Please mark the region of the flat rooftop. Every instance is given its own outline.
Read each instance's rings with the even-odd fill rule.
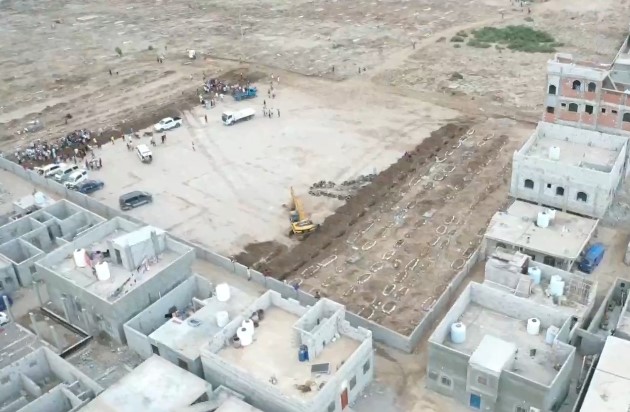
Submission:
[[[227,311],[231,320],[241,314],[249,305],[255,301],[256,297],[230,286],[230,299],[226,302],[220,302],[214,295],[210,298],[204,300],[205,306],[199,309],[184,320],[173,317],[149,335],[150,338],[172,349],[181,353],[189,359],[195,359],[199,357],[201,347],[208,343],[208,339],[224,329],[217,326],[216,314],[221,311]],[[201,322],[196,326],[191,325],[190,320]]]
[[[72,254],[68,255],[62,262],[48,266],[53,270],[82,288],[103,299],[110,302],[115,302],[131,290],[140,286],[168,266],[181,255],[167,248],[158,255],[158,260],[149,264],[149,270],[133,271],[133,279],[129,281],[132,276],[132,272],[121,265],[114,263],[111,259],[107,259],[111,278],[105,281],[100,281],[94,276],[90,267],[79,268],[75,264]],[[84,248],[89,252],[105,252],[109,247],[107,241],[117,239],[124,235],[130,235],[129,231],[118,229],[99,240]]]
[[[239,399],[233,397],[229,397],[226,401],[222,403],[220,407],[213,412],[262,412],[261,410],[254,407],[244,402]]]
[[[54,351],[54,349],[39,339],[36,335],[25,328],[13,322],[5,325],[0,328],[0,369],[5,367],[22,358],[32,352],[41,347],[46,347]]]
[[[247,372],[261,382],[268,382],[273,375],[277,380],[276,387],[288,396],[305,400],[316,397],[317,391],[302,392],[295,386],[305,384],[309,381],[315,381],[318,385],[327,382],[329,375],[311,375],[311,364],[330,363],[331,376],[343,362],[347,360],[358,348],[362,342],[342,336],[334,342],[326,345],[324,350],[316,359],[312,359],[308,362],[298,362],[298,348],[294,346],[295,331],[292,327],[300,317],[275,306],[266,309],[264,320],[260,321],[260,326],[255,330],[254,341],[250,346],[236,349],[230,346],[224,346],[217,354],[225,361]]]
[[[593,375],[582,405],[581,412],[627,412],[630,404],[630,342],[610,335],[607,339],[596,369]]]
[[[210,390],[210,386],[206,381],[158,356],[155,355],[145,361],[120,380],[112,385],[80,411],[85,412],[171,412],[189,406],[199,399],[203,394]]]
[[[518,357],[514,364],[513,372],[544,385],[550,385],[558,372],[552,367],[558,363],[563,363],[564,359],[556,359],[552,346],[545,343],[545,336],[546,330],[542,329],[538,335],[527,334],[525,322],[481,306],[475,303],[470,303],[464,313],[460,316],[459,320],[466,325],[466,339],[464,343],[458,344],[452,343],[449,334],[442,344],[471,356],[477,349],[485,336],[489,335],[507,342],[514,343],[518,350]],[[530,350],[537,349],[534,357],[530,357]]]
[[[507,212],[497,212],[492,218],[486,231],[485,237],[501,242],[531,250],[540,252],[547,255],[574,260],[577,259],[590,238],[597,225],[598,220],[578,216],[558,211],[555,212],[555,217],[546,228],[537,227],[536,222],[538,213],[546,209],[540,206],[517,200],[508,208]]]
[[[566,165],[579,167],[596,170],[604,172],[610,172],[620,154],[621,144],[617,150],[602,147],[598,147],[584,143],[569,141],[559,138],[547,137],[538,135],[533,143],[526,152],[526,155],[535,158],[546,160],[550,160],[549,156],[550,148],[555,147],[559,148],[560,156],[556,162]]]

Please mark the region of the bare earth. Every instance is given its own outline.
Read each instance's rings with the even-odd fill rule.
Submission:
[[[478,244],[489,217],[506,203],[511,155],[531,133],[542,109],[547,54],[529,54],[491,48],[454,47],[450,40],[455,33],[491,25],[526,24],[547,31],[565,45],[558,50],[605,62],[613,57],[627,30],[628,1],[551,1],[519,7],[506,0],[462,1],[213,1],[182,2],[144,1],[47,2],[0,0],[0,97],[0,147],[7,155],[37,139],[56,139],[80,127],[118,136],[126,129],[144,130],[165,115],[183,114],[184,127],[168,133],[167,143],[154,148],[154,163],[144,165],[119,141],[96,150],[105,167],[91,175],[105,181],[106,189],[93,195],[113,207],[124,191],[143,189],[155,194],[155,204],[129,212],[153,224],[239,259],[346,304],[349,309],[407,334]],[[396,397],[392,411],[456,411],[457,406],[423,389],[426,352],[422,344],[413,356],[380,352],[378,384],[371,397]],[[233,79],[241,73],[255,82],[262,94],[254,100],[236,103],[229,97],[209,111],[194,104],[203,76]],[[324,226],[301,244],[288,238],[287,208],[290,186],[294,186],[314,220]],[[311,184],[324,180],[339,183],[373,173],[380,174],[371,184],[351,193],[348,201],[308,195]],[[227,128],[219,122],[222,110],[254,107],[259,113],[252,121]],[[16,133],[37,118],[45,127],[36,133]],[[282,114],[271,119],[261,117],[262,100]],[[266,95],[271,74],[280,79],[274,100]],[[186,49],[196,49],[199,59],[188,60]],[[358,410],[368,411],[379,402],[366,402]],[[63,119],[68,112],[73,117],[66,126]],[[158,55],[166,57],[163,65],[155,62]]]

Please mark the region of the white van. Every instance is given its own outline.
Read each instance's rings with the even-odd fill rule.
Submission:
[[[87,180],[88,176],[87,170],[83,169],[80,169],[70,174],[63,182],[64,185],[68,188],[70,188],[85,180]]]
[[[58,163],[60,164],[51,164],[41,167],[35,168],[35,169],[38,173],[39,174],[46,178],[49,178],[53,176],[60,169],[66,166],[66,164],[62,163]]]
[[[79,166],[75,164],[76,165],[67,165],[61,168],[57,169],[57,170],[54,174],[54,180],[60,183],[62,183],[69,175],[78,170],[79,170]]]
[[[145,163],[149,163],[152,162],[152,153],[150,149],[144,144],[140,144],[136,146],[136,153],[138,157],[141,161]]]

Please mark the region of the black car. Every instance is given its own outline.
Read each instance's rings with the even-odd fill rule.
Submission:
[[[72,189],[84,194],[89,194],[101,189],[104,187],[104,182],[97,180],[86,180],[70,186],[68,187]]]
[[[138,191],[134,191],[120,196],[119,201],[120,208],[123,210],[129,210],[152,202],[152,195],[146,192]]]

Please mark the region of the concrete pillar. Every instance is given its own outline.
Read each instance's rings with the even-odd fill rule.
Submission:
[[[85,327],[87,332],[90,333],[91,333],[92,327],[90,318],[88,313],[86,309],[84,308],[82,308],[81,312],[83,316],[84,326]]]
[[[14,322],[15,321],[7,294],[2,296],[6,310],[6,312],[10,320],[10,321]]]
[[[62,346],[61,341],[57,332],[53,325],[50,325],[49,327],[53,342],[56,348],[60,350],[60,352],[63,348],[63,344]]]
[[[34,287],[36,294],[40,307],[44,306],[43,300],[41,295],[40,284],[41,281],[34,281]]]
[[[31,327],[35,333],[40,339],[41,337],[39,330],[37,326],[36,319],[34,313],[30,312],[29,311],[29,316],[31,323]]]
[[[62,307],[63,305],[63,310],[65,318],[68,322],[72,323],[71,319],[70,318],[69,312],[67,304],[67,300],[65,297],[61,297]]]

